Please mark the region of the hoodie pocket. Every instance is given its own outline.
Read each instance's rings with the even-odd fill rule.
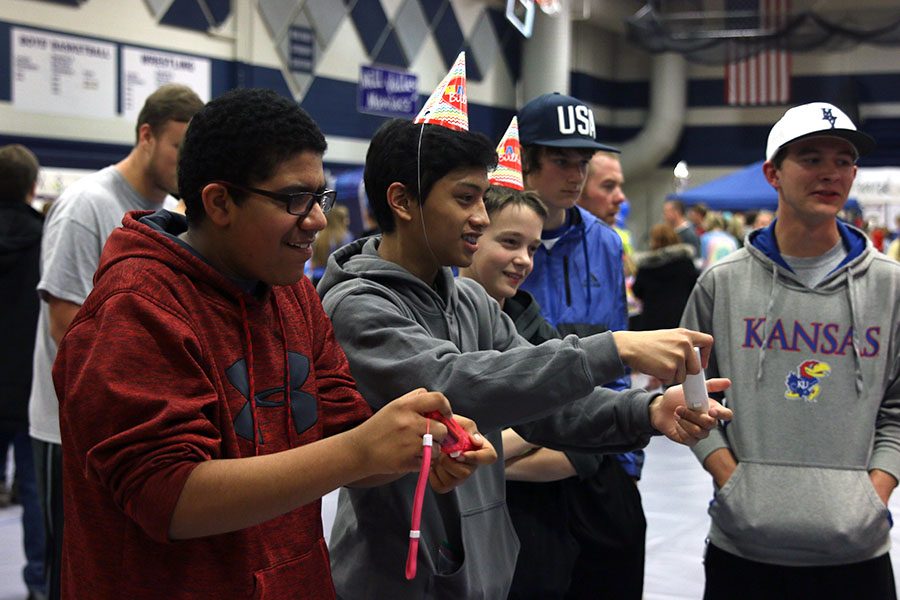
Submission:
[[[331,576],[328,556],[324,540],[320,539],[310,551],[298,557],[293,558],[254,573],[255,587],[253,598],[257,600],[269,600],[289,598],[334,598],[335,594]]]
[[[865,560],[886,543],[890,528],[887,508],[877,496],[866,471],[772,465],[744,462],[739,464],[731,478],[715,495],[709,511],[715,525],[742,555],[753,560],[776,561],[788,564],[832,564]]]
[[[464,551],[463,560],[455,565],[455,571],[432,575],[427,597],[436,600],[458,600],[463,597],[469,600],[492,600],[498,598],[505,598],[510,586],[520,545],[517,539],[504,499],[488,505],[468,510],[461,514],[461,532]]]

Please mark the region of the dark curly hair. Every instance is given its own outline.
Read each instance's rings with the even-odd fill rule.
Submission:
[[[454,170],[469,167],[491,169],[497,165],[497,157],[494,146],[487,137],[479,133],[453,130],[435,125],[425,125],[421,143],[421,194],[419,193],[417,177],[417,158],[420,135],[423,126],[406,120],[394,119],[382,125],[371,140],[366,158],[364,177],[365,188],[379,227],[385,234],[395,231],[395,221],[387,200],[387,189],[393,183],[398,182],[404,185],[412,196],[422,205],[436,182]]]
[[[188,222],[195,226],[203,221],[205,215],[200,192],[210,181],[225,180],[239,185],[252,186],[273,176],[279,165],[301,152],[311,151],[322,156],[327,147],[324,136],[315,122],[297,103],[266,89],[241,88],[230,91],[210,102],[191,119],[179,153],[178,170],[178,186],[185,204]],[[243,200],[243,195],[232,189],[232,195],[237,203]]]

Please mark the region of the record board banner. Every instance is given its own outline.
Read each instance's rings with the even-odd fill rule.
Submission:
[[[12,69],[12,103],[16,110],[41,113],[94,118],[111,118],[116,116],[116,74],[117,60],[116,45],[75,36],[49,33],[25,28],[13,27],[11,31]]]
[[[211,61],[208,59],[173,53],[124,46],[122,53],[122,111],[124,116],[130,120],[136,120],[147,97],[162,85],[169,83],[178,83],[191,87],[204,102],[209,102],[211,91]]]

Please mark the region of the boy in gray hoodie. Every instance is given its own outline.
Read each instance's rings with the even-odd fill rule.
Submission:
[[[457,412],[477,416],[479,429],[500,450],[500,429],[511,426],[532,443],[559,448],[616,452],[644,446],[655,431],[683,443],[693,443],[715,425],[713,417],[730,418],[730,412],[713,403],[710,415],[685,414],[680,385],[659,397],[640,390],[617,392],[596,387],[623,374],[624,363],[667,380],[682,380],[685,372],[698,370],[691,346],[710,347],[712,337],[683,329],[663,332],[609,332],[581,339],[572,336],[533,347],[517,334],[514,324],[476,281],[454,279],[450,266],[468,266],[488,221],[482,195],[488,186],[487,171],[497,163],[493,145],[482,135],[398,120],[387,122],[373,137],[366,159],[365,186],[384,236],[359,240],[333,253],[318,289],[361,392],[375,410],[380,409],[393,391],[423,385],[444,392]],[[335,587],[340,598],[410,598],[499,599],[507,597],[519,546],[505,505],[503,460],[477,470],[465,485],[443,496],[426,492],[422,520],[418,573],[413,581],[404,581],[403,572],[415,477],[407,477],[374,490],[341,490],[330,547]],[[727,388],[727,380],[710,383],[710,390]]]
[[[874,147],[874,139],[858,131],[852,121],[834,105],[818,102],[792,108],[771,128],[763,173],[779,194],[778,217],[772,225],[749,234],[745,246],[708,270],[697,284],[684,313],[682,325],[714,334],[717,342],[706,372],[710,376],[725,375],[734,381],[726,400],[740,420],[719,428],[693,450],[713,478],[716,486],[709,512],[712,519],[706,558],[706,598],[897,598],[889,554],[891,518],[886,505],[900,475],[900,267],[876,252],[862,232],[837,220],[857,172],[856,159]]]

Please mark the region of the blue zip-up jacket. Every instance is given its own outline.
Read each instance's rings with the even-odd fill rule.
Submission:
[[[541,245],[534,256],[534,269],[521,287],[533,295],[540,306],[543,317],[564,335],[572,333],[583,336],[607,330],[614,331],[627,329],[628,321],[623,264],[623,249],[621,239],[614,230],[585,210],[577,206],[568,210],[566,228],[550,251]],[[617,456],[629,475],[639,479],[643,462],[643,451]],[[605,386],[617,390],[629,389],[630,381],[627,375]]]

